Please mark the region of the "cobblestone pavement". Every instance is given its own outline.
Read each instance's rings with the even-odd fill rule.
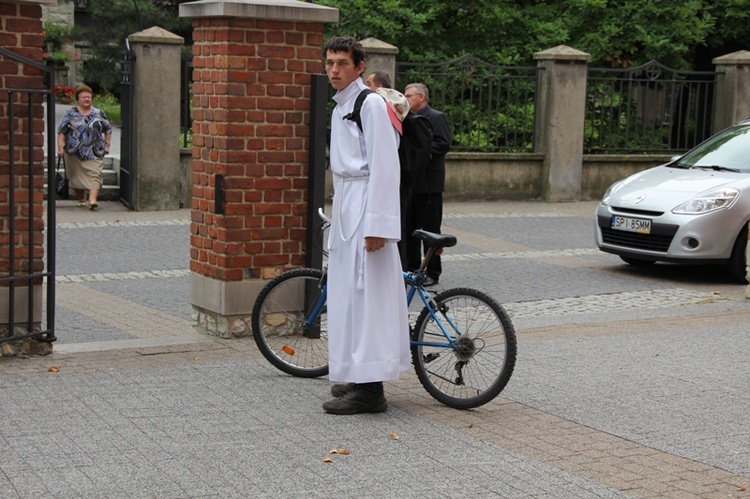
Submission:
[[[296,379],[276,371],[259,354],[252,339],[221,340],[195,332],[189,300],[189,211],[133,213],[114,203],[103,203],[98,212],[79,209],[65,200],[58,205],[56,315],[58,341],[51,356],[0,360],[0,498],[90,497],[750,497],[750,360],[750,313],[743,285],[732,284],[717,267],[657,265],[647,269],[632,268],[593,247],[593,203],[558,204],[497,202],[447,204],[444,231],[458,235],[459,245],[446,251],[439,288],[470,285],[488,292],[508,308],[520,341],[517,367],[508,386],[495,401],[472,411],[451,410],[429,397],[412,373],[386,386],[390,408],[386,414],[348,417],[326,416],[320,408],[330,386],[325,379]],[[329,454],[330,450],[343,448],[350,454]]]

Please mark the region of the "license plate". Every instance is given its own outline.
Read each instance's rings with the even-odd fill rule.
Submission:
[[[616,216],[612,216],[611,221],[611,228],[617,230],[646,234],[650,234],[651,230],[651,220]]]

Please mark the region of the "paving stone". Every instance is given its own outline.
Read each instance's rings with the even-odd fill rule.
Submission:
[[[516,369],[501,397],[471,412],[448,409],[427,395],[412,372],[386,386],[390,409],[385,414],[339,417],[324,414],[319,405],[330,396],[326,379],[298,379],[282,374],[263,360],[251,338],[227,340],[201,335],[194,329],[189,297],[189,210],[166,213],[131,213],[107,201],[93,213],[62,202],[58,208],[57,343],[50,357],[0,358],[0,497],[470,497],[750,497],[750,421],[747,390],[750,311],[745,310],[744,287],[728,284],[714,268],[654,266],[648,270],[630,268],[593,248],[593,203],[448,203],[444,232],[459,232],[459,245],[446,252],[439,289],[476,284],[506,306],[516,326],[520,346]],[[352,451],[327,465],[322,459],[334,447]]]

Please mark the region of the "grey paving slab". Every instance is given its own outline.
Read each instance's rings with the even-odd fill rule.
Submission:
[[[190,280],[187,276],[156,279],[140,279],[116,280],[86,283],[85,285],[100,292],[116,296],[133,302],[189,321],[193,313],[190,303]]]
[[[591,220],[579,217],[550,216],[538,216],[530,217],[526,216],[488,217],[475,217],[464,216],[459,218],[446,217],[441,231],[449,233],[451,228],[459,229],[482,235],[486,237],[505,241],[537,249],[584,248],[595,248],[593,224]]]
[[[97,321],[96,317],[92,317],[61,306],[57,306],[55,311],[56,319],[56,336],[60,344],[67,343],[85,343],[95,341],[113,341],[133,339],[137,337],[123,330]],[[46,312],[44,315],[46,320]]]
[[[0,416],[11,428],[40,427],[52,415],[51,436],[29,431],[6,439],[2,462],[50,462],[53,473],[34,477],[20,469],[3,465],[1,497],[32,497],[37,493],[59,496],[108,497],[220,497],[224,495],[308,497],[384,497],[450,497],[486,493],[499,497],[626,497],[615,491],[582,478],[524,458],[396,408],[385,414],[343,419],[321,413],[319,406],[327,398],[328,383],[320,380],[301,380],[278,375],[259,360],[137,371],[117,370],[106,376],[88,375],[18,377],[12,376],[0,378],[0,392],[5,400],[26,400],[18,405],[3,405]],[[350,455],[329,455],[333,448],[350,450]],[[323,463],[324,456],[330,456],[334,463]]]
[[[594,272],[588,272],[585,279],[581,279],[581,269],[572,267],[564,267],[548,262],[519,258],[496,260],[452,261],[445,265],[438,289],[470,285],[490,293],[494,298],[502,303],[510,303],[534,300],[593,295],[627,291],[643,291],[666,287],[663,283],[652,281],[641,281]],[[531,275],[544,276],[544,279],[529,279]]]
[[[94,213],[63,201],[58,208],[58,343],[51,358],[0,360],[0,498],[37,497],[590,497],[750,497],[750,421],[747,415],[748,345],[750,317],[743,286],[730,283],[718,268],[663,265],[638,270],[593,249],[593,203],[448,203],[445,230],[460,233],[459,245],[446,253],[439,289],[470,284],[487,291],[510,310],[519,337],[519,357],[511,382],[496,401],[473,411],[452,411],[427,396],[412,374],[388,387],[391,406],[387,414],[339,418],[321,412],[330,385],[323,379],[301,380],[281,374],[259,357],[251,340],[219,340],[198,334],[193,328],[189,300],[189,211],[135,213],[107,201]],[[350,455],[328,455],[331,448],[348,448]],[[47,366],[62,365],[61,373],[46,373]]]
[[[531,406],[639,443],[717,466],[750,477],[750,414],[747,410],[750,400],[747,383],[750,378],[750,362],[746,354],[750,346],[748,326],[701,329],[688,328],[679,332],[637,331],[627,336],[580,338],[576,341],[523,341],[516,372],[504,395]]]
[[[57,230],[57,275],[104,273],[157,270],[180,269],[188,268],[189,262],[189,227],[185,225],[145,226],[111,226],[61,229]]]

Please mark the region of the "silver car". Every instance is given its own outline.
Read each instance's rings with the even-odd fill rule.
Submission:
[[[615,254],[630,265],[649,265],[658,261],[684,263],[717,264],[725,265],[731,278],[740,282],[746,282],[745,250],[748,238],[748,222],[750,218],[750,118],[711,137],[684,155],[664,165],[635,174],[610,186],[596,210],[596,244],[603,251]]]

